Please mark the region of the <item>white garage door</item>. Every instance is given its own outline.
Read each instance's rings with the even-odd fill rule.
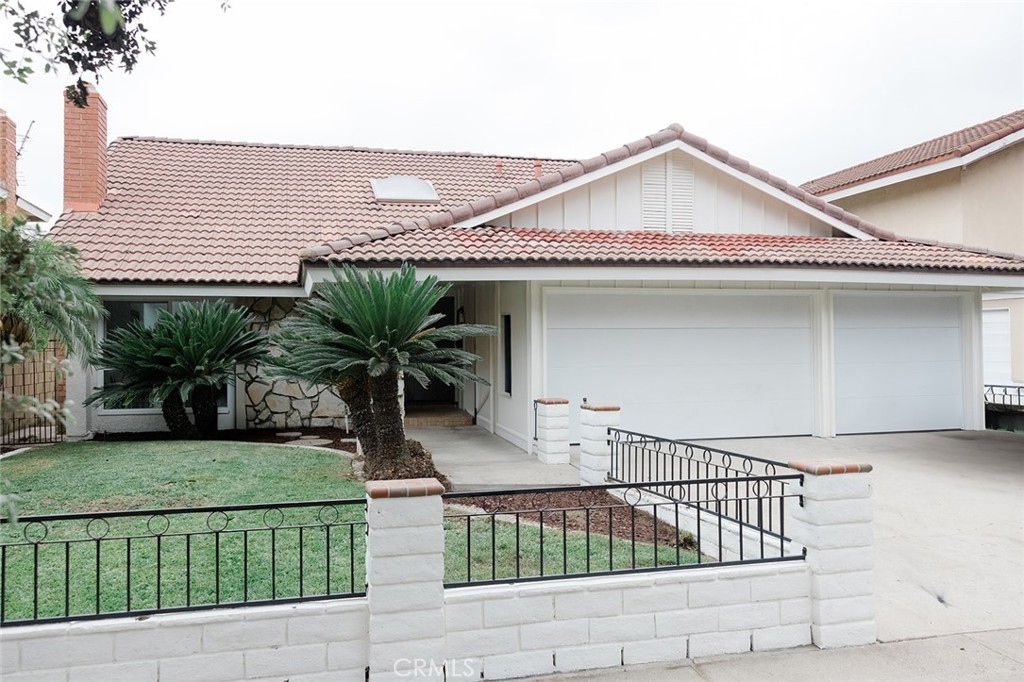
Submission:
[[[839,434],[963,428],[963,382],[959,298],[952,297],[898,295],[836,295],[834,308],[835,340],[836,424]]]
[[[567,398],[576,406],[585,396],[591,403],[614,403],[623,407],[623,428],[669,437],[682,438],[807,434],[812,431],[812,405],[811,300],[805,296],[763,296],[637,292],[566,292],[550,289],[546,299],[547,394]],[[572,409],[572,442],[578,442],[577,410]]]
[[[988,309],[983,311],[983,346],[984,384],[1004,385],[1012,383],[1011,366],[1010,315],[1009,309]]]

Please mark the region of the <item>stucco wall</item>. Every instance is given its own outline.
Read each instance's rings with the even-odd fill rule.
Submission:
[[[978,245],[1024,255],[1024,142],[983,159],[964,170],[962,176],[965,244]]]

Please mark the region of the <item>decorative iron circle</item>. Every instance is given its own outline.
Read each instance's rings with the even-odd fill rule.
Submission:
[[[109,523],[103,518],[93,518],[88,523],[86,527],[86,532],[89,537],[95,540],[101,539],[108,534],[110,527]],[[98,522],[102,523],[102,527],[96,526],[94,529],[94,525]]]
[[[767,486],[765,482],[761,480],[756,480],[752,487],[752,491],[755,496],[759,498],[763,498],[767,492]]]
[[[336,506],[332,505],[324,505],[319,509],[316,517],[319,523],[326,526],[332,525],[338,522],[340,518],[340,512]],[[324,512],[328,510],[332,511],[333,515],[329,520],[325,520]]]
[[[710,465],[713,459],[712,453],[707,449],[703,450],[702,458],[705,464]]]
[[[720,481],[711,485],[710,490],[711,494],[714,499],[719,501],[728,494],[726,483]]]
[[[262,518],[264,525],[268,528],[277,528],[283,525],[285,517],[283,512],[280,508],[272,507],[265,511]],[[279,518],[276,519],[276,522],[272,523],[269,520],[271,512],[276,512]]]
[[[684,452],[687,459],[688,459],[692,460],[694,456],[694,451],[692,446],[688,445],[687,445]]]
[[[222,531],[227,528],[229,521],[228,515],[222,511],[213,511],[207,517],[206,525],[210,531],[217,532]],[[213,520],[218,517],[218,521],[216,524]],[[223,523],[219,523],[222,519]]]
[[[168,517],[163,514],[154,514],[147,522],[147,528],[152,535],[160,536],[167,532],[169,529],[170,522]],[[157,530],[155,529],[153,523],[158,520],[162,520],[162,525],[158,522],[156,526]]]
[[[634,487],[630,487],[625,490],[622,495],[623,501],[627,504],[635,507],[642,500],[642,495],[639,489]]]
[[[668,453],[672,456],[676,456],[678,447],[674,441],[669,443],[668,449]]]
[[[776,468],[774,464],[769,462],[765,464],[765,471],[766,475],[771,476],[776,475]]]
[[[731,469],[732,456],[727,453],[723,453],[722,458],[722,465],[727,469]]]
[[[44,541],[48,535],[49,530],[45,523],[38,521],[33,521],[26,524],[23,530],[23,535],[26,541],[34,544]]]
[[[663,445],[664,445],[664,441],[659,440],[654,442],[654,451],[657,453],[661,453]]]
[[[548,508],[548,496],[544,493],[534,493],[530,498],[530,511],[546,511]]]
[[[753,461],[748,458],[744,458],[742,466],[743,472],[749,475],[753,474],[752,473],[753,465]]]

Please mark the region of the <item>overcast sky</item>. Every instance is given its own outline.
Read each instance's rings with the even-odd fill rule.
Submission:
[[[675,123],[795,183],[1024,107],[1024,2],[749,2],[500,2],[488,0],[461,3],[364,1],[232,0],[226,13],[218,0],[176,0],[165,14],[144,17],[159,48],[143,58],[132,74],[105,74],[98,85],[109,106],[109,137],[136,135],[245,141],[472,151],[528,156],[587,157]],[[0,76],[0,102],[24,132],[35,122],[19,162],[20,195],[56,214],[61,211],[62,87],[72,80],[66,73],[56,76],[37,74],[24,86]],[[57,1],[26,3],[50,7]]]

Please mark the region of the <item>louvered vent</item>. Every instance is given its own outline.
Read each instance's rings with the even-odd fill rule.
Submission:
[[[652,160],[644,164],[642,170],[643,198],[643,230],[648,231],[692,232],[694,225],[693,216],[694,174],[691,160],[683,154],[675,152]]]

